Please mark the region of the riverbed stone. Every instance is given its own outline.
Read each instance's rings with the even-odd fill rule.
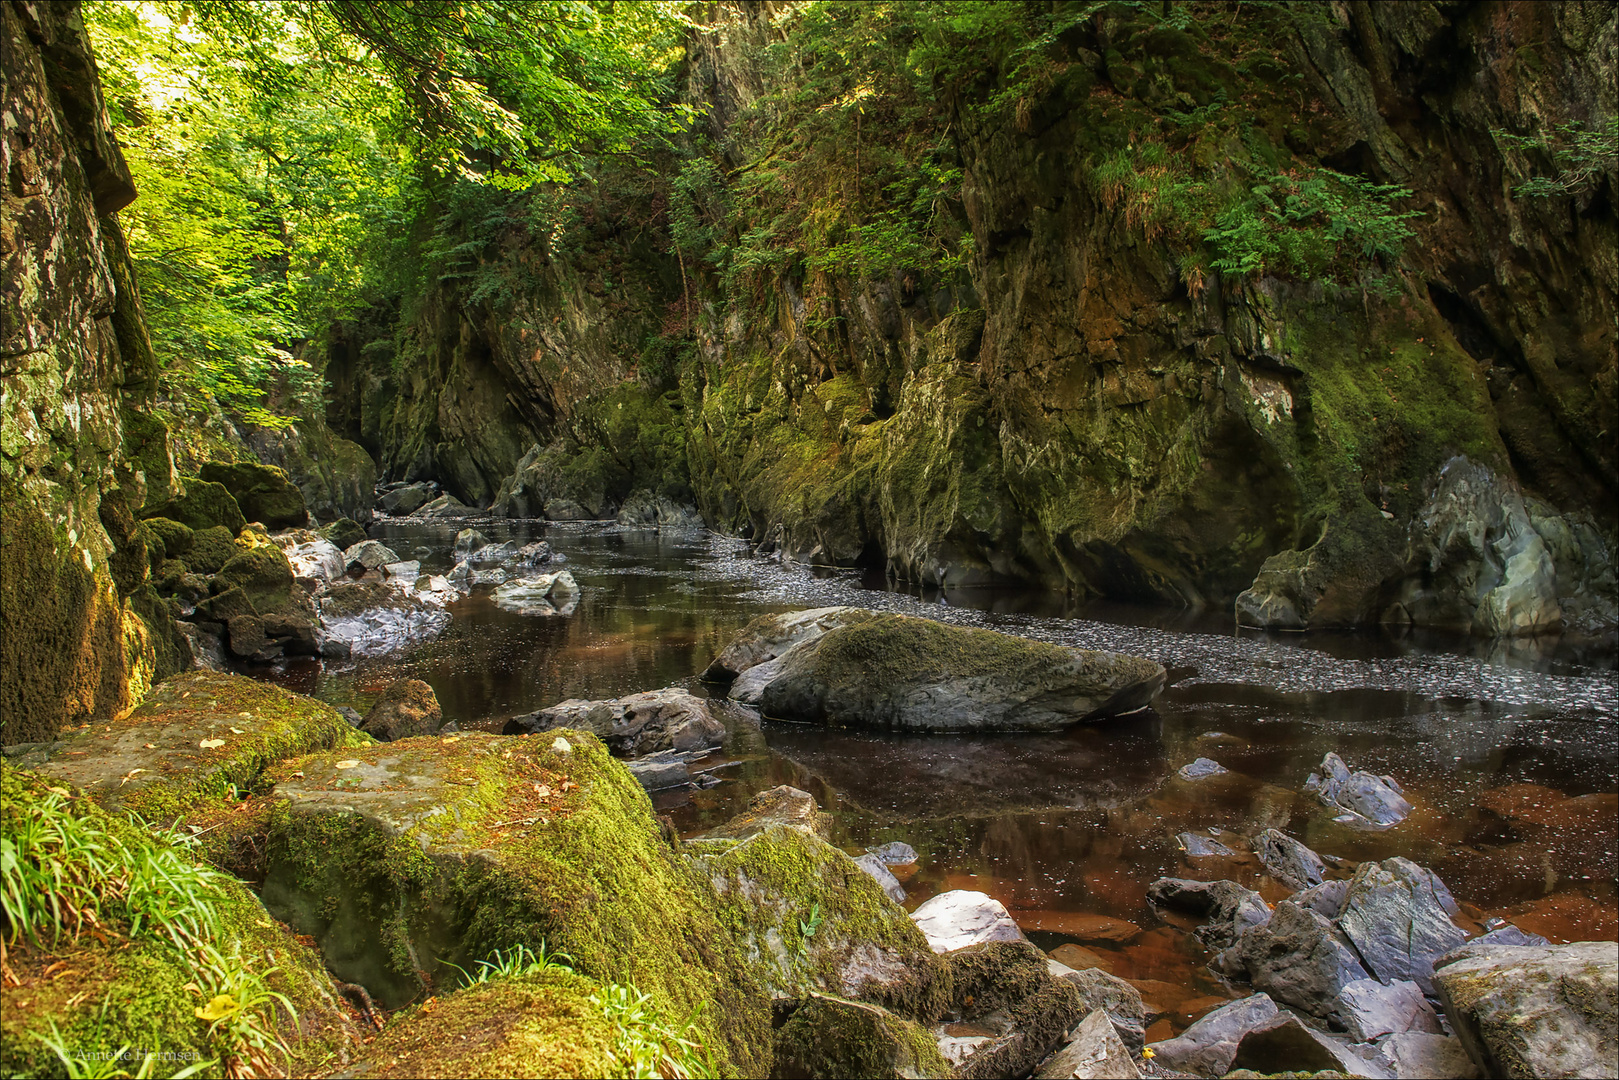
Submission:
[[[1235,854],[1229,847],[1217,840],[1199,833],[1183,832],[1175,837],[1178,847],[1190,858],[1221,857],[1229,857]]]
[[[564,570],[556,573],[514,578],[498,585],[491,597],[498,607],[524,615],[570,615],[575,609],[579,596],[579,586],[569,571]]]
[[[1052,975],[1069,983],[1079,994],[1082,1008],[1087,1014],[1094,1010],[1102,1010],[1107,1014],[1124,1046],[1134,1055],[1142,1049],[1148,1012],[1141,993],[1134,985],[1099,968],[1094,967],[1076,970],[1054,959],[1047,959],[1048,969]]]
[[[951,1064],[941,1056],[935,1039],[927,1030],[872,1003],[852,1001],[829,994],[813,993],[795,1005],[791,1016],[775,1035],[775,1076],[822,1078],[868,1077],[889,1080],[925,1077],[943,1078],[952,1076]]]
[[[378,541],[369,539],[360,542],[345,550],[344,554],[348,571],[363,570],[379,570],[383,565],[400,561],[398,555],[390,548]]]
[[[640,785],[650,793],[691,785],[692,778],[684,756],[675,751],[662,751],[626,762],[627,767]]]
[[[1339,822],[1367,829],[1385,829],[1399,823],[1410,813],[1412,806],[1404,797],[1402,790],[1392,776],[1377,776],[1365,771],[1352,771],[1336,753],[1329,752],[1322,760],[1319,773],[1311,773],[1304,786],[1305,793],[1314,793],[1321,803],[1337,813]]]
[[[942,1012],[950,989],[939,960],[906,914],[855,861],[813,832],[775,823],[732,845],[693,845],[694,863],[711,883],[718,899],[715,911],[770,996],[787,1001],[814,992],[877,1003],[909,1019],[930,1022]]]
[[[347,566],[343,551],[328,539],[320,538],[291,545],[284,552],[295,579],[301,585],[310,590],[342,578]]]
[[[1106,1011],[1097,1009],[1090,1012],[1071,1034],[1067,1043],[1043,1063],[1034,1075],[1039,1080],[1099,1080],[1103,1078],[1140,1078],[1141,1074],[1127,1048],[1120,1039]]]
[[[1315,912],[1330,920],[1335,919],[1341,914],[1350,886],[1350,881],[1340,879],[1327,881],[1295,893],[1287,899],[1301,907]]]
[[[1391,859],[1381,863],[1363,863],[1354,874],[1337,924],[1378,980],[1413,980],[1427,993],[1435,991],[1432,979],[1434,961],[1466,941],[1466,934],[1452,922],[1425,870],[1403,859]]]
[[[1385,984],[1373,979],[1348,982],[1339,991],[1340,1017],[1351,1038],[1357,1042],[1367,1042],[1386,1035],[1414,1031],[1438,1034],[1441,1030],[1437,1015],[1416,983],[1406,980]]]
[[[632,983],[666,1016],[681,1017],[706,1004],[697,1022],[704,1043],[728,1070],[759,1076],[769,1068],[770,1009],[743,956],[716,917],[714,892],[691,872],[665,840],[642,788],[589,732],[567,731],[526,739],[476,733],[410,739],[308,756],[271,769],[273,813],[262,895],[271,912],[314,940],[338,977],[366,986],[383,1007],[394,1008],[424,994],[424,975],[444,986],[499,950],[544,947],[566,955],[585,978]]]
[[[819,810],[818,803],[810,793],[787,785],[782,785],[754,794],[744,811],[704,835],[709,838],[741,840],[775,826],[795,828],[824,839],[830,836],[830,822]]]
[[[993,942],[1021,942],[1027,939],[1002,904],[984,893],[971,890],[952,890],[934,896],[916,909],[911,917],[936,953],[947,953],[973,946]]]
[[[380,581],[341,580],[315,593],[314,600],[324,635],[322,654],[341,657],[382,655],[434,637],[451,621],[451,616],[439,607],[426,602],[418,595],[401,592]]]
[[[328,705],[252,678],[212,671],[194,671],[176,675],[156,686],[143,704],[123,718],[61,734],[38,772],[86,792],[109,809],[133,811],[156,823],[171,824],[211,811],[233,790],[244,793],[259,786],[265,770],[273,764],[302,754],[371,740],[354,734],[345,720]]]
[[[365,528],[351,518],[343,517],[318,529],[319,534],[341,550],[345,550],[364,541],[366,536]]]
[[[1028,941],[989,941],[950,952],[945,958],[952,990],[951,1017],[1000,1033],[994,1038],[973,1047],[955,1074],[963,1080],[1026,1075],[1065,1041],[1065,1037],[1087,1014],[1076,986],[1053,975],[1046,957]]]
[[[1619,1057],[1619,951],[1612,942],[1580,942],[1549,947],[1467,944],[1442,958],[1432,978],[1447,1017],[1469,1055],[1487,1076],[1522,1078],[1576,1077],[1591,1078],[1610,1076]]]
[[[775,659],[799,643],[818,637],[828,629],[858,615],[862,609],[847,607],[828,607],[781,614],[768,614],[754,618],[739,631],[702,673],[702,678],[709,681],[728,682],[754,667]]]
[[[442,494],[410,512],[410,516],[425,518],[439,518],[458,519],[476,516],[481,512],[464,504],[454,496],[449,494]]]
[[[592,731],[607,744],[616,756],[633,758],[663,750],[691,751],[720,745],[725,735],[728,723],[750,723],[753,718],[747,711],[726,700],[700,698],[677,686],[604,700],[569,699],[548,708],[513,717],[503,727],[504,734],[535,733],[559,727],[573,727]]]
[[[1155,1055],[1154,1062],[1158,1066],[1208,1076],[1221,1076],[1229,1070],[1242,1038],[1250,1031],[1277,1016],[1279,1011],[1274,1001],[1266,993],[1257,993],[1216,1009],[1202,1017],[1174,1038],[1149,1044]]]
[[[179,522],[197,531],[223,526],[232,537],[239,532],[247,521],[229,489],[221,484],[196,478],[183,478],[184,494],[163,503],[142,507],[142,518],[162,517]]]
[[[766,716],[801,722],[882,730],[953,731],[1057,730],[1086,720],[1133,711],[1146,706],[1164,685],[1164,669],[1152,661],[1120,654],[1066,648],[976,628],[957,627],[914,616],[861,612],[844,614],[836,625],[740,675],[729,690],[732,698],[759,707]]]
[[[915,849],[906,843],[898,841],[892,841],[876,847],[869,848],[867,853],[876,857],[888,866],[901,866],[913,864],[918,861],[918,855]]]
[[[1367,972],[1330,920],[1285,900],[1278,903],[1267,924],[1246,931],[1229,951],[1246,971],[1252,986],[1279,1001],[1321,1018],[1339,1020],[1341,1010],[1340,993],[1346,985],[1369,977]],[[1222,956],[1222,968],[1231,971],[1231,958]]]
[[[1230,881],[1207,882],[1174,878],[1155,880],[1148,888],[1148,899],[1159,906],[1202,917],[1205,923],[1196,930],[1197,937],[1212,949],[1223,949],[1233,944],[1250,928],[1263,925],[1271,919],[1271,910],[1259,893]]]
[[[363,718],[359,729],[380,741],[387,742],[409,737],[435,734],[442,723],[442,710],[431,685],[416,679],[400,679],[391,684]]]
[[[1200,757],[1177,770],[1177,775],[1184,780],[1197,780],[1226,773],[1230,771],[1209,758]]]
[[[1315,852],[1299,841],[1274,828],[1269,828],[1253,839],[1254,851],[1268,874],[1290,889],[1301,890],[1320,884],[1324,879],[1325,863]]]
[[[398,487],[381,495],[377,502],[378,507],[386,513],[395,516],[411,515],[429,503],[436,495],[435,486],[419,482]]]

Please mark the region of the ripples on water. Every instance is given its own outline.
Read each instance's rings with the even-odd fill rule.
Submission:
[[[483,589],[452,609],[456,620],[441,640],[390,659],[282,668],[272,677],[328,700],[365,709],[391,680],[408,674],[432,683],[449,719],[498,730],[507,717],[574,697],[600,698],[681,683],[703,692],[694,677],[738,628],[760,613],[843,604],[908,613],[1069,645],[1144,654],[1170,668],[1172,683],[1151,711],[1054,735],[888,736],[766,722],[763,732],[740,731],[703,766],[729,782],[704,790],[660,795],[655,801],[688,835],[718,824],[764,787],[789,782],[813,792],[832,816],[835,841],[852,852],[893,838],[912,843],[922,857],[904,878],[913,905],[946,888],[976,888],[998,897],[1043,946],[1077,945],[1080,958],[1135,981],[1164,1014],[1154,1038],[1178,1029],[1233,991],[1214,982],[1196,940],[1146,906],[1146,886],[1158,876],[1229,877],[1281,898],[1251,855],[1189,860],[1173,837],[1199,830],[1235,846],[1267,826],[1284,829],[1342,864],[1403,854],[1439,871],[1474,921],[1497,914],[1555,939],[1614,938],[1619,769],[1619,681],[1612,642],[1483,644],[1468,641],[1341,634],[1281,638],[1235,632],[1228,617],[1121,608],[1078,608],[1051,594],[974,589],[911,596],[851,571],[815,572],[747,556],[741,543],[704,534],[498,522],[478,524],[491,539],[544,537],[564,555],[584,594],[572,618],[527,618],[496,609]],[[1329,750],[1356,767],[1396,776],[1416,808],[1405,822],[1381,834],[1347,830],[1299,788]],[[448,567],[455,527],[388,522],[372,534],[431,571]],[[1174,770],[1198,756],[1215,758],[1232,772],[1193,783],[1175,778]]]

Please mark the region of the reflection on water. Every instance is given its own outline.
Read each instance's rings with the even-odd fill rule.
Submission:
[[[1154,657],[1171,669],[1174,682],[1149,712],[1056,734],[927,736],[845,732],[774,723],[738,732],[702,766],[729,782],[654,800],[688,836],[723,821],[763,788],[786,782],[813,792],[832,817],[835,842],[852,852],[889,840],[910,842],[922,858],[902,875],[911,907],[942,890],[973,887],[998,897],[1043,946],[1133,980],[1164,1014],[1154,1037],[1179,1029],[1232,992],[1212,980],[1197,940],[1147,907],[1146,886],[1160,875],[1234,879],[1280,899],[1243,841],[1268,826],[1284,829],[1336,861],[1335,876],[1348,876],[1357,861],[1403,855],[1437,869],[1473,921],[1498,914],[1554,939],[1614,938],[1619,769],[1619,685],[1611,642],[1495,646],[1408,636],[1236,634],[1225,616],[1072,605],[1061,596],[1003,591],[889,592],[851,572],[819,574],[743,557],[739,544],[698,534],[500,522],[478,526],[493,539],[544,537],[564,555],[584,594],[570,618],[532,618],[501,611],[483,590],[452,608],[456,620],[440,640],[398,657],[282,668],[272,678],[363,711],[391,680],[409,674],[432,684],[448,718],[498,731],[506,718],[572,697],[601,698],[678,683],[703,691],[694,677],[737,629],[758,613],[847,602],[908,612],[1074,645],[1117,649]],[[1395,775],[1415,808],[1408,820],[1384,833],[1344,828],[1300,788],[1328,750],[1341,754],[1352,768]],[[448,568],[455,527],[388,523],[372,533],[429,571]],[[1235,849],[1231,857],[1190,859],[1174,838],[1200,831]],[[1231,772],[1199,781],[1180,780],[1174,770],[1198,756],[1213,757]]]

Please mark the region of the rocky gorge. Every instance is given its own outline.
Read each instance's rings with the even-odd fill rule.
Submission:
[[[483,191],[466,214],[446,187],[413,229],[464,261],[316,325],[285,355],[325,380],[318,402],[271,380],[262,401],[299,414],[182,405],[154,341],[123,211],[137,198],[79,5],[6,0],[0,585],[5,921],[0,929],[1,1073],[358,1076],[1604,1076],[1619,1053],[1614,875],[1615,377],[1615,156],[1573,159],[1545,133],[1603,131],[1614,113],[1614,12],[1588,4],[954,6],[936,27],[913,5],[705,4],[681,26],[678,103],[691,121],[651,181],[607,153],[587,180]],[[573,200],[546,232],[524,197]],[[1548,168],[1565,170],[1552,195],[1519,191]]]

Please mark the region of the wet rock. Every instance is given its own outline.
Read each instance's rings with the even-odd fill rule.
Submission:
[[[466,528],[457,533],[454,541],[453,552],[455,559],[460,560],[490,545],[488,538],[481,532],[473,528]]]
[[[1195,858],[1206,857],[1227,857],[1235,854],[1230,848],[1216,840],[1196,833],[1185,832],[1178,834],[1175,838],[1179,847],[1189,857]]]
[[[399,561],[398,555],[390,548],[374,540],[365,540],[345,550],[343,554],[347,564],[346,569],[351,572],[357,570],[378,570],[385,565]]]
[[[1612,942],[1581,942],[1572,944],[1534,947],[1469,943],[1442,959],[1432,978],[1445,1013],[1470,1057],[1488,1077],[1601,1077],[1610,1075],[1619,1056],[1619,952]]]
[[[1369,977],[1352,948],[1341,938],[1332,923],[1321,916],[1284,900],[1277,904],[1267,924],[1247,930],[1221,960],[1223,969],[1229,972],[1236,965],[1247,972],[1250,985],[1279,1001],[1325,1019],[1340,1019],[1340,993],[1346,985]]]
[[[802,830],[825,839],[830,834],[830,824],[820,812],[814,796],[797,788],[782,785],[754,795],[745,810],[724,824],[708,832],[705,836],[716,839],[742,839],[776,825]]]
[[[1064,1042],[1067,1034],[1086,1016],[1075,986],[1052,975],[1046,958],[1027,941],[990,941],[953,951],[945,958],[952,987],[951,1016],[958,1021],[997,1032],[996,1037],[974,1047],[955,1073],[963,1080],[1028,1075],[1044,1058]]]
[[[377,656],[435,637],[451,622],[448,613],[413,596],[404,594],[379,581],[340,581],[317,593],[315,601],[324,635],[323,655],[329,655],[328,650],[344,650],[335,655]]]
[[[1404,799],[1400,785],[1390,776],[1376,776],[1364,771],[1352,772],[1337,754],[1329,752],[1322,760],[1319,773],[1310,773],[1303,791],[1315,794],[1321,802],[1340,814],[1335,820],[1367,829],[1381,829],[1390,827],[1404,819],[1413,807]]]
[[[941,1056],[934,1040],[924,1029],[878,1006],[816,993],[803,1000],[775,1036],[775,1066],[771,1075],[819,1078],[867,1077],[880,1078],[951,1077],[951,1064]]]
[[[348,565],[343,552],[331,541],[321,538],[289,546],[284,552],[295,579],[302,587],[314,589],[344,576]]]
[[[1199,757],[1192,762],[1183,766],[1177,771],[1177,775],[1184,780],[1196,780],[1225,773],[1227,769],[1210,759]]]
[[[930,1023],[944,1008],[949,986],[941,963],[906,914],[856,862],[810,830],[773,823],[732,844],[694,844],[693,863],[713,885],[719,917],[735,936],[742,953],[753,959],[753,970],[770,996],[787,1001],[814,992],[873,1002],[910,1018]]]
[[[1034,1074],[1037,1080],[1093,1080],[1097,1078],[1137,1078],[1141,1076],[1129,1051],[1120,1039],[1107,1013],[1098,1009],[1091,1012],[1071,1034],[1069,1042],[1044,1062]]]
[[[551,707],[509,719],[502,730],[507,735],[535,733],[561,727],[573,727],[594,732],[609,746],[615,756],[634,758],[662,750],[690,751],[719,745],[726,734],[726,721],[743,724],[753,719],[743,710],[729,701],[699,698],[680,688],[673,687],[601,701],[569,699]]]
[[[1230,881],[1205,882],[1185,879],[1165,878],[1154,881],[1148,888],[1148,900],[1160,906],[1201,917],[1206,921],[1195,933],[1210,947],[1218,949],[1230,946],[1249,929],[1266,924],[1271,919],[1271,910],[1259,893]]]
[[[1266,1076],[1283,1072],[1308,1073],[1326,1072],[1363,1077],[1389,1077],[1389,1073],[1356,1054],[1342,1041],[1310,1028],[1292,1015],[1280,1013],[1245,1033],[1238,1044],[1231,1066],[1233,1070],[1247,1069]]]
[[[1528,933],[1513,925],[1508,924],[1493,929],[1469,942],[1469,944],[1481,944],[1523,946],[1544,946],[1550,944],[1549,940],[1540,935]]]
[[[617,524],[624,525],[679,529],[704,528],[704,523],[700,513],[695,506],[677,503],[664,495],[656,495],[645,489],[640,489],[627,496],[617,516]]]
[[[176,628],[185,637],[192,652],[192,666],[197,669],[223,671],[226,666],[225,647],[222,634],[210,628],[188,621],[176,620]]]
[[[647,792],[652,792],[688,786],[692,780],[683,755],[673,751],[664,751],[626,762],[628,768],[637,781]]]
[[[866,854],[855,859],[856,865],[873,878],[888,897],[898,903],[903,903],[906,897],[906,891],[880,858],[871,854]]]
[[[258,659],[264,661],[274,659],[279,653],[270,651],[271,643],[261,619],[251,613],[232,616],[227,622],[227,639],[232,656],[243,659]]]
[[[318,530],[320,534],[338,548],[344,550],[364,542],[366,535],[364,528],[357,522],[350,518],[340,518]]]
[[[1410,1031],[1437,1033],[1441,1031],[1437,1016],[1418,985],[1409,981],[1397,981],[1386,985],[1373,979],[1351,981],[1340,990],[1340,1017],[1349,1036],[1356,1042],[1367,1042],[1385,1035]]]
[[[1476,1080],[1482,1075],[1457,1037],[1417,1031],[1409,1031],[1392,1035],[1377,1044],[1377,1059],[1400,1080]]]
[[[1413,980],[1427,993],[1433,992],[1432,968],[1436,959],[1465,942],[1465,934],[1452,923],[1426,871],[1404,859],[1390,859],[1381,863],[1362,863],[1353,878],[1337,923],[1378,980]]]
[[[1128,982],[1096,967],[1076,970],[1052,958],[1048,963],[1048,969],[1052,975],[1069,983],[1078,992],[1082,1009],[1087,1013],[1099,1009],[1106,1013],[1124,1046],[1132,1053],[1139,1053],[1143,1046],[1148,1011],[1139,990]]]
[[[1345,880],[1332,880],[1293,894],[1289,899],[1300,907],[1313,911],[1330,920],[1336,919],[1341,912],[1348,893],[1350,883]]]
[[[1278,1015],[1279,1009],[1267,994],[1257,993],[1214,1010],[1198,1020],[1175,1038],[1149,1044],[1155,1055],[1154,1064],[1160,1067],[1190,1072],[1205,1076],[1221,1076],[1230,1069],[1240,1043],[1245,1035]]]
[[[1133,711],[1147,705],[1164,684],[1164,669],[1154,662],[1118,654],[1066,648],[985,630],[951,626],[912,616],[860,612],[843,615],[838,624],[763,664],[753,666],[732,684],[730,697],[759,708],[768,716],[802,722],[888,730],[957,731],[1054,730],[1090,719]]]
[[[424,483],[415,483],[391,490],[382,495],[377,502],[378,508],[389,515],[404,516],[413,514],[434,499],[436,495],[434,487]]]
[[[563,498],[554,498],[544,502],[543,515],[547,520],[568,522],[596,520],[596,515],[574,500]]]
[[[914,848],[903,842],[894,841],[872,848],[868,848],[868,853],[879,859],[885,866],[900,866],[912,864],[918,861],[918,855]]]
[[[1285,886],[1297,890],[1305,889],[1322,883],[1326,864],[1315,852],[1300,842],[1271,827],[1255,837],[1253,843],[1254,852],[1270,875]]]
[[[422,518],[435,518],[458,519],[476,516],[480,511],[464,504],[452,495],[444,494],[428,502],[411,512],[410,516]]]
[[[633,984],[668,1015],[685,1016],[705,1004],[696,1020],[699,1039],[740,1075],[762,1075],[769,1069],[770,1013],[767,999],[715,908],[715,896],[666,841],[639,785],[594,736],[581,731],[525,740],[466,731],[457,735],[356,747],[301,758],[266,775],[278,827],[270,834],[262,897],[271,914],[313,938],[338,978],[363,985],[385,1009],[420,999],[429,986],[455,986],[479,958],[542,942],[584,977]]]
[[[509,576],[505,569],[496,568],[472,571],[466,580],[468,585],[472,587],[483,586],[500,586],[508,580]],[[547,603],[546,608],[551,607]]]
[[[497,587],[492,597],[498,607],[524,615],[570,615],[576,608],[579,597],[579,587],[569,571],[564,570],[557,573],[513,579]]]
[[[1021,942],[1025,940],[1023,933],[1001,903],[981,892],[966,890],[952,890],[933,897],[916,909],[911,917],[936,953],[946,953],[976,945],[993,942]]]
[[[392,683],[369,711],[360,725],[360,729],[378,740],[386,742],[408,737],[436,734],[442,722],[442,711],[432,687],[426,683],[415,679],[402,679]]]
[[[199,471],[202,480],[222,485],[235,500],[246,520],[260,522],[272,530],[303,526],[308,520],[308,511],[303,494],[289,479],[283,469],[254,462],[240,461],[234,463],[212,462],[204,464]]]
[[[707,681],[728,682],[754,667],[777,658],[796,645],[820,636],[828,629],[858,615],[860,609],[845,607],[828,607],[781,614],[772,614],[756,617],[743,627],[704,671],[701,677]]]

